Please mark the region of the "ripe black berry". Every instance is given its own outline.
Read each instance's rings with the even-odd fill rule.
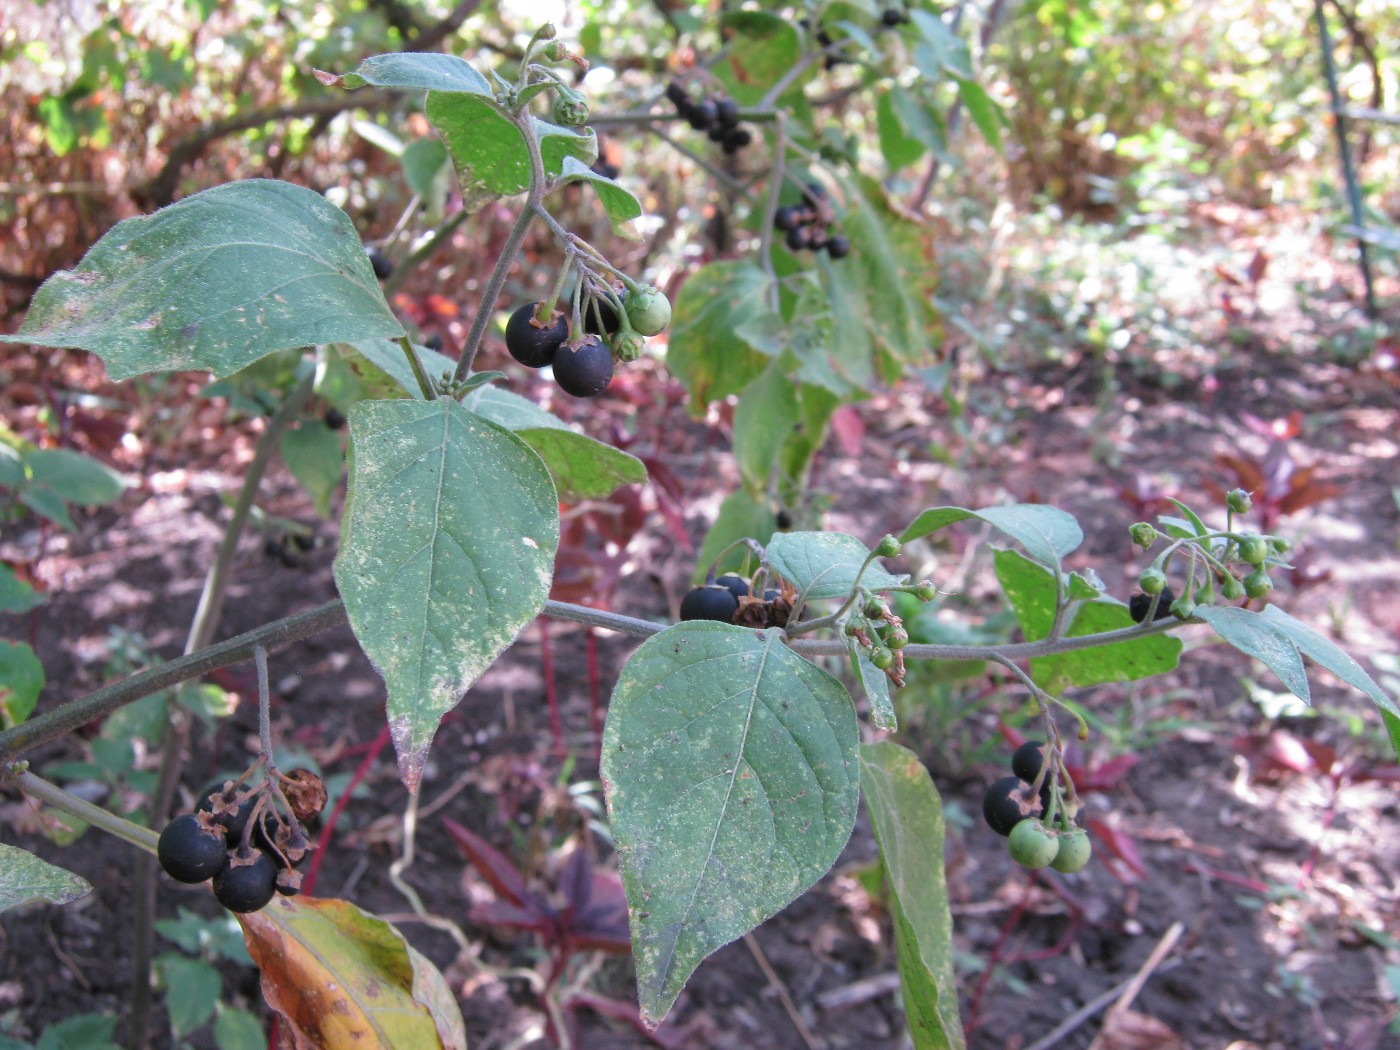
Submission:
[[[610,299],[600,295],[585,302],[583,309],[584,332],[597,335],[613,335],[620,327],[620,319],[616,308]]]
[[[711,99],[705,99],[691,107],[687,118],[693,129],[700,131],[706,131],[717,121],[717,106]]]
[[[849,254],[851,246],[848,238],[843,235],[836,235],[828,238],[825,242],[825,249],[831,259],[840,259]]]
[[[793,251],[803,250],[809,248],[811,243],[810,232],[807,227],[800,226],[788,231],[785,240],[788,248]]]
[[[575,397],[588,398],[601,394],[610,383],[613,372],[613,358],[611,352],[597,335],[589,335],[576,342],[562,344],[555,353],[553,361],[554,378],[562,390]]]
[[[678,106],[689,101],[689,95],[684,86],[677,81],[672,81],[668,85],[665,91],[666,96],[674,105]]]
[[[1013,754],[1011,765],[1012,770],[1018,778],[1027,783],[1033,783],[1040,772],[1043,762],[1043,745],[1037,741],[1025,741]]]
[[[196,811],[209,812],[213,821],[223,826],[228,844],[233,847],[240,841],[257,801],[257,795],[249,795],[240,799],[235,792],[225,793],[221,784],[207,790],[197,804]]]
[[[736,127],[726,133],[722,142],[722,149],[727,153],[732,154],[752,143],[752,134],[747,128]]]
[[[882,14],[882,23],[888,27],[894,27],[908,21],[908,17],[906,13],[896,8],[886,8]]]
[[[716,114],[719,125],[729,127],[738,123],[739,115],[739,109],[737,104],[733,99],[726,97],[716,100]]]
[[[327,409],[323,415],[323,421],[328,428],[334,430],[340,430],[346,425],[346,418],[343,413],[333,407]]]
[[[444,344],[442,335],[438,333],[434,333],[426,338],[423,345],[428,349],[437,352],[441,352]]]
[[[543,304],[533,301],[518,308],[511,316],[506,327],[505,338],[508,351],[521,364],[534,368],[541,368],[552,363],[555,353],[568,336],[568,321],[562,314],[557,315],[548,325],[541,327],[534,321],[535,311]]]
[[[207,827],[195,814],[184,814],[174,819],[162,830],[158,844],[158,857],[161,865],[168,875],[180,882],[193,884],[203,882],[217,874],[223,865],[227,854],[227,845],[220,829]]]
[[[254,850],[252,862],[234,866],[234,856],[229,856],[228,862],[214,878],[213,888],[216,897],[221,904],[231,911],[242,913],[257,911],[265,906],[274,897],[279,865],[265,853]]]
[[[680,617],[681,621],[694,620],[713,620],[727,623],[731,622],[738,609],[738,601],[735,595],[725,586],[717,584],[693,588],[682,600],[680,607]]]
[[[750,595],[750,587],[748,581],[735,574],[727,574],[716,578],[716,584],[726,588],[733,594],[736,599]]]
[[[392,261],[379,249],[373,246],[367,246],[365,250],[373,271],[377,279],[382,281],[386,279],[392,274],[393,268]]]
[[[1137,592],[1130,597],[1128,605],[1130,615],[1134,622],[1142,623],[1146,617],[1154,596],[1141,592]],[[1171,615],[1170,607],[1177,598],[1171,586],[1166,586],[1160,595],[1157,609],[1154,619],[1158,620],[1163,619]]]
[[[1039,816],[1043,807],[1026,799],[1027,786],[1018,777],[1006,777],[998,780],[988,787],[983,800],[983,812],[986,822],[998,834],[1006,837],[1019,822],[1030,817]]]
[[[803,224],[805,218],[803,209],[796,205],[788,205],[777,208],[774,217],[774,227],[785,232],[795,229]]]

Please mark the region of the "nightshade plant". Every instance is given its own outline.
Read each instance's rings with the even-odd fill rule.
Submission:
[[[38,292],[16,342],[93,351],[117,380],[159,371],[206,370],[223,379],[281,352],[303,348],[324,368],[350,366],[374,393],[346,405],[352,468],[334,573],[341,599],[180,658],[0,732],[0,763],[21,788],[153,851],[156,837],[70,798],[24,768],[23,752],[157,690],[347,621],[388,688],[388,723],[403,782],[416,793],[438,722],[539,614],[645,637],[620,673],[607,715],[600,766],[628,909],[642,1020],[659,1024],[703,958],[774,915],[828,872],[850,835],[864,794],[889,885],[904,998],[916,1047],[961,1047],[938,796],[917,756],[891,742],[861,745],[852,681],[880,731],[897,728],[891,695],[910,660],[987,660],[1021,681],[1043,724],[1047,812],[1073,815],[1077,796],[1063,765],[1062,719],[1088,732],[1063,690],[1170,672],[1182,647],[1171,631],[1201,623],[1272,669],[1306,700],[1305,655],[1375,699],[1399,744],[1400,711],[1355,662],[1322,636],[1271,605],[1262,611],[1221,602],[1285,559],[1285,541],[1237,529],[1233,504],[1218,529],[1190,510],[1133,528],[1134,543],[1158,550],[1148,580],[1173,579],[1178,599],[1159,617],[1163,585],[1137,617],[1088,575],[1063,566],[1084,537],[1072,515],[1045,505],[929,509],[870,549],[853,536],[823,531],[777,531],[778,508],[800,505],[806,473],[835,408],[924,360],[933,316],[926,287],[905,278],[912,240],[874,181],[844,174],[807,144],[795,101],[820,64],[870,38],[854,21],[813,34],[772,15],[749,10],[728,15],[729,57],[713,71],[772,162],[758,209],[759,259],[715,262],[691,276],[673,309],[554,219],[548,196],[570,182],[588,184],[617,233],[642,213],[634,194],[593,168],[598,152],[585,101],[556,68],[582,62],[543,27],[509,80],[444,54],[383,54],[322,83],[349,90],[368,85],[420,93],[467,201],[524,196],[457,362],[415,342],[393,312],[349,218],[316,192],[258,179],[218,186],[111,229],[72,271],[56,273]],[[591,314],[622,368],[637,348],[618,335],[672,329],[667,360],[701,412],[708,400],[739,393],[734,448],[745,488],[728,499],[697,566],[697,584],[737,570],[748,588],[723,610],[669,626],[548,600],[559,533],[559,499],[601,496],[646,476],[638,459],[577,433],[475,367],[507,274],[534,222],[556,233],[564,258],[553,293],[534,310],[543,325],[562,312],[572,341],[585,338]],[[451,990],[388,924],[341,901],[282,898],[240,917],[270,1005],[309,1040],[316,1021],[287,1006],[299,981],[388,987],[384,1014],[373,1017],[393,1046],[464,1045]],[[905,544],[967,520],[990,525],[1008,545],[994,552],[995,572],[1026,640],[998,646],[913,644],[887,598],[900,591],[930,602],[936,588],[882,567]],[[807,207],[818,195],[815,168],[835,185],[848,257],[807,269],[772,236],[782,207]],[[888,34],[953,81],[986,133],[996,128],[955,39],[933,14],[915,9]],[[11,847],[0,847],[0,906],[35,899],[63,902],[85,891],[81,880]],[[390,945],[382,969],[328,972],[318,936]],[[916,108],[905,87],[880,113],[887,154],[907,158]],[[1038,867],[1055,856],[1043,841],[1019,850]],[[661,119],[649,110],[615,123]]]

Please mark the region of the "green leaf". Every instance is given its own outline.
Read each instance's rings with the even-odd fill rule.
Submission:
[[[158,920],[155,924],[157,931],[189,955],[202,955],[207,953],[213,957],[225,959],[240,965],[251,965],[242,934],[233,913],[223,912],[216,918],[203,918],[181,905],[177,910],[178,917],[174,919]]]
[[[1003,118],[1000,109],[981,85],[972,79],[962,78],[958,80],[958,93],[972,120],[988,143],[999,152],[1003,152],[1002,131]]]
[[[1177,667],[1182,646],[1180,640],[1169,634],[1157,633],[1127,641],[1032,659],[1031,672],[1035,681],[1054,694],[1069,686],[1083,686],[1140,679],[1169,672]],[[1053,571],[1013,550],[997,550],[993,556],[997,577],[1020,622],[1028,642],[1047,638],[1053,624],[1056,605],[1056,592]],[[1126,606],[1114,600],[1079,603],[1066,637],[1079,637],[1135,626]]]
[[[432,198],[436,177],[448,160],[448,151],[439,139],[423,137],[415,140],[405,148],[401,160],[406,182],[411,191],[426,201]]]
[[[219,1050],[262,1050],[266,1047],[268,1038],[257,1018],[246,1010],[229,1008],[219,1002],[213,1029],[214,1039]]]
[[[114,1040],[116,1018],[93,1013],[88,1013],[56,1022],[45,1029],[34,1050],[122,1050]]]
[[[909,1030],[916,1050],[960,1050],[966,1045],[958,1012],[958,997],[953,965],[952,923],[944,869],[944,823],[940,799],[925,767],[912,752],[889,741],[862,745],[859,750],[861,783],[889,886],[894,919],[898,963]]]
[[[452,55],[433,53],[392,53],[364,59],[354,72],[338,76],[318,73],[318,79],[325,85],[354,89],[368,84],[381,87],[411,89],[449,93],[464,93],[492,97],[493,92],[487,79],[464,60]]]
[[[770,280],[762,268],[753,262],[733,260],[711,263],[698,270],[685,282],[676,298],[667,351],[667,363],[673,375],[686,387],[691,399],[691,415],[702,416],[708,403],[742,391],[768,365],[768,358],[737,337],[737,331],[767,308],[766,301]]]
[[[472,201],[484,196],[507,196],[523,192],[530,186],[529,152],[520,131],[501,107],[489,99],[471,95],[433,92],[427,95],[426,115],[441,135],[452,158],[465,193]],[[546,173],[551,176],[561,175],[566,157],[573,157],[589,166],[597,158],[597,139],[590,129],[582,132],[534,119],[533,126],[538,139]]]
[[[854,638],[847,638],[847,646],[853,672],[857,682],[868,701],[871,722],[876,728],[886,732],[895,732],[899,728],[890,690],[889,679],[885,672],[875,667],[869,658],[868,653]]]
[[[592,185],[597,194],[615,234],[631,240],[640,240],[641,236],[630,223],[642,214],[641,204],[632,193],[613,180],[595,172],[588,166],[571,156],[565,156],[562,162],[560,184],[572,182],[586,182]]]
[[[401,347],[396,339],[386,340],[366,340],[350,344],[350,348],[373,367],[373,371],[386,377],[406,395],[418,399],[423,399],[423,394]],[[437,351],[415,344],[419,358],[428,376],[435,380],[445,372],[449,374],[454,373],[456,361]]]
[[[18,493],[19,502],[35,513],[65,529],[71,531],[75,526],[64,502],[56,493],[46,487],[25,485]]]
[[[273,180],[246,180],[199,192],[151,215],[124,220],[111,229],[86,254],[74,271],[59,271],[38,290],[20,332],[1,341],[86,349],[101,356],[115,381],[155,371],[202,369],[222,378],[275,351],[329,342],[404,335],[383,297],[355,229],[347,215],[312,190]]]
[[[847,534],[831,532],[790,532],[774,534],[766,547],[767,559],[770,566],[808,600],[843,598],[851,593],[861,567],[872,552],[858,540]],[[874,561],[860,578],[862,587],[875,591],[901,585],[909,580],[907,574],[892,575]]]
[[[1302,653],[1346,683],[1369,696],[1383,711],[1395,717],[1400,717],[1400,710],[1393,701],[1352,657],[1312,627],[1288,614],[1276,606],[1270,604],[1262,611],[1262,617],[1287,636]]]
[[[1048,566],[1058,567],[1061,558],[1076,549],[1083,541],[1082,530],[1073,516],[1053,506],[1032,504],[1011,505],[974,510],[956,507],[931,508],[920,513],[899,538],[904,542],[923,537],[955,523],[972,518],[984,521],[1021,544],[1032,559]]]
[[[1259,660],[1272,670],[1292,693],[1307,704],[1311,702],[1309,685],[1298,649],[1292,637],[1279,623],[1247,610],[1231,606],[1197,606],[1195,615],[1210,625],[1222,639],[1239,650]]]
[[[928,150],[929,144],[926,140],[909,134],[905,129],[896,100],[900,94],[908,95],[904,89],[897,86],[880,94],[877,99],[876,114],[880,146],[888,168],[892,171],[896,171],[920,159]]]
[[[80,876],[50,864],[23,850],[0,843],[0,913],[23,905],[38,902],[62,905],[83,896],[93,888]]]
[[[344,456],[340,438],[336,433],[319,421],[304,422],[300,427],[285,431],[280,442],[280,453],[290,472],[311,498],[317,514],[323,518],[328,515],[330,500],[340,482],[344,467]]]
[[[772,473],[779,464],[781,451],[800,421],[796,390],[777,362],[773,362],[741,392],[733,417],[733,452],[742,480],[751,493],[760,495],[768,491]]]
[[[68,449],[36,449],[27,453],[24,458],[30,473],[30,483],[48,488],[67,503],[85,506],[107,504],[119,498],[129,484],[123,476],[90,457]]]
[[[663,1018],[699,961],[780,911],[830,869],[852,831],[858,798],[857,727],[851,700],[839,681],[786,648],[779,630],[758,631],[696,620],[674,626],[642,643],[622,670],[606,718],[601,769],[630,915],[642,1017],[653,1025]]]
[[[209,1021],[221,991],[221,978],[219,972],[206,962],[169,952],[156,960],[158,972],[166,987],[166,1004],[173,1033],[177,1039]]]
[[[731,96],[742,106],[750,106],[759,102],[776,83],[790,72],[801,57],[802,42],[791,20],[758,9],[726,12],[721,23],[727,39],[728,63],[719,70]],[[815,71],[799,75],[787,90],[797,94],[801,84],[815,75]]]
[[[908,12],[921,40],[915,47],[914,56],[921,73],[931,82],[938,83],[945,74],[961,80],[971,78],[973,74],[969,48],[938,15],[916,9]]]
[[[33,711],[45,682],[44,668],[29,644],[0,641],[0,727],[10,728],[25,721]]]
[[[521,396],[493,386],[484,386],[471,393],[462,403],[473,412],[515,433],[540,455],[554,480],[560,498],[567,502],[606,497],[623,484],[642,484],[646,479],[646,470],[641,461],[626,453],[575,431],[560,419]]]
[[[47,595],[37,591],[25,581],[20,579],[11,567],[0,562],[0,613],[13,614],[25,613],[47,602]]]
[[[698,586],[703,583],[709,567],[723,550],[739,539],[750,537],[762,543],[775,533],[777,516],[770,507],[755,500],[746,490],[741,489],[727,496],[722,503],[715,521],[706,535],[696,561],[691,583]],[[739,570],[748,556],[747,548],[737,548],[728,552],[716,565],[716,574]]]
[[[352,450],[351,481],[335,575],[354,634],[388,686],[388,714],[403,781],[415,791],[438,721],[539,612],[547,598],[559,531],[557,495],[543,462],[522,440],[445,397],[432,401],[366,401],[354,407],[349,418]]]
[[[1194,532],[1195,537],[1202,538],[1208,535],[1210,531],[1195,512],[1185,504],[1174,498],[1168,497],[1170,501],[1182,512]]]

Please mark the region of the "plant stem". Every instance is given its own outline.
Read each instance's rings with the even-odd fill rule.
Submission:
[[[538,141],[529,109],[524,107],[513,115],[513,120],[525,142],[532,172],[526,200],[510,232],[485,289],[465,345],[454,374],[454,381],[461,383],[468,375],[509,272],[523,244],[527,232],[546,190],[546,179]]]
[[[437,398],[437,393],[415,348],[406,335],[398,340],[425,400],[433,400]]]
[[[28,771],[17,774],[13,781],[23,792],[42,801],[52,807],[75,816],[90,825],[124,840],[151,854],[156,852],[159,836],[154,832],[77,797]]]

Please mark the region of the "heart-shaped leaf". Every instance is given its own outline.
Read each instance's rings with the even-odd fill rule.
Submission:
[[[609,708],[604,735],[601,770],[629,909],[642,1017],[652,1025],[660,1023],[700,960],[777,913],[831,868],[852,831],[858,798],[857,727],[851,699],[839,681],[786,648],[779,630],[756,631],[713,622],[693,621],[674,626],[642,643],[623,669]]]
[[[791,532],[774,534],[767,546],[767,560],[771,567],[809,600],[842,598],[850,593],[861,567],[872,552],[859,541],[848,534],[825,532]],[[906,583],[909,576],[889,574],[876,563],[870,565],[860,578],[862,586],[876,591]]]

